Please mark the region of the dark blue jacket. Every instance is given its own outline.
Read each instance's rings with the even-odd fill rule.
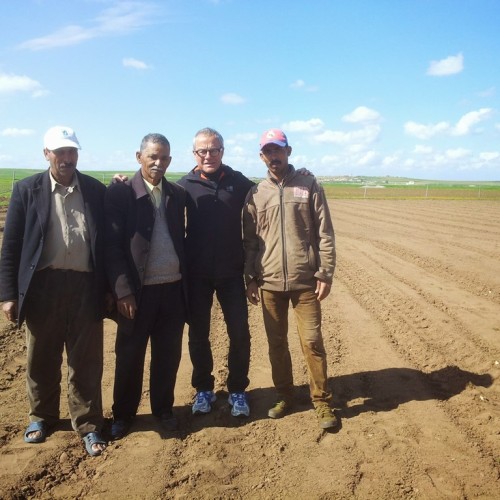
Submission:
[[[242,276],[244,260],[242,237],[241,214],[245,199],[248,192],[254,183],[242,174],[226,165],[222,165],[222,175],[217,183],[205,178],[200,170],[193,170],[177,182],[185,188],[187,195],[186,202],[187,216],[186,239],[186,252],[188,272],[192,276],[200,276],[218,279]]]

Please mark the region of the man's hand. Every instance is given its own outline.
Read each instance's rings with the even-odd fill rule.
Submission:
[[[122,183],[128,180],[128,176],[123,174],[117,173],[112,178],[112,183],[116,183],[118,182]]]
[[[323,281],[319,280],[317,280],[317,284],[315,292],[318,301],[321,301],[326,298],[329,294],[331,289],[331,285]]]
[[[134,319],[137,308],[135,296],[132,294],[117,300],[117,306],[118,312],[128,319]]]
[[[314,174],[306,168],[304,167],[303,167],[296,170],[298,174],[306,176],[314,176]]]
[[[18,302],[16,301],[7,301],[2,304],[2,309],[8,321],[10,321],[14,323],[17,322],[18,316]]]
[[[113,296],[111,292],[106,292],[105,295],[105,309],[106,313],[110,314],[113,312],[115,305],[115,301]]]
[[[251,303],[254,305],[258,305],[260,301],[258,285],[256,281],[252,280],[248,285],[247,287],[246,294],[249,301]]]

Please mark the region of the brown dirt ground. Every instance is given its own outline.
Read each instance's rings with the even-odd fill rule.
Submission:
[[[308,398],[307,377],[292,317],[290,340],[299,402],[294,412],[280,420],[267,419],[267,410],[274,398],[260,308],[250,307],[252,350],[250,378],[251,418],[242,420],[230,416],[225,388],[227,341],[220,308],[214,307],[212,336],[216,369],[218,400],[211,415],[194,418],[191,413],[190,361],[185,347],[176,390],[176,412],[180,420],[180,431],[169,434],[162,432],[150,414],[146,384],[140,414],[130,436],[111,444],[101,457],[91,459],[70,427],[64,398],[61,425],[43,445],[26,445],[22,438],[27,419],[24,375],[25,353],[23,333],[9,327],[2,316],[0,324],[1,407],[0,428],[0,497],[8,499],[35,498],[84,498],[315,499],[500,499],[500,404],[498,380],[500,373],[500,203],[488,201],[405,201],[335,200],[330,203],[337,235],[338,265],[333,293],[323,303],[324,319],[323,330],[336,412],[342,424],[334,433],[319,430]],[[103,391],[106,416],[110,416],[114,363],[114,323],[106,323]]]

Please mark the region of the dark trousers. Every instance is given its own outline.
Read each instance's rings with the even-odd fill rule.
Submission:
[[[213,303],[213,296],[215,292],[223,313],[229,339],[228,370],[227,388],[229,392],[243,392],[249,384],[248,375],[250,356],[250,335],[248,323],[248,310],[243,277],[219,279],[213,279],[201,277],[191,277],[188,286],[190,304],[189,351],[193,366],[192,385],[198,391],[214,390],[213,361],[210,340],[210,330],[211,310]],[[216,336],[222,332],[214,332]]]
[[[59,420],[63,353],[66,348],[68,371],[68,406],[73,428],[82,435],[100,430],[103,423],[101,388],[103,365],[103,324],[99,317],[99,297],[96,292],[93,273],[45,269],[34,274],[25,303],[27,332],[27,388],[31,421],[45,420],[50,426]]]
[[[181,281],[174,283],[144,286],[141,292],[141,297],[132,330],[123,330],[118,326],[115,348],[116,360],[115,372],[113,414],[115,418],[128,418],[136,415],[141,398],[145,357],[148,341],[151,340],[150,383],[150,401],[152,413],[157,416],[170,412],[174,402],[174,390],[182,349],[182,337],[185,320],[185,307]]]

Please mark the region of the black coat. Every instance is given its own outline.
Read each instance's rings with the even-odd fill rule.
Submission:
[[[226,278],[242,276],[244,260],[242,237],[241,214],[245,199],[248,192],[254,183],[242,174],[226,165],[222,165],[223,174],[217,183],[203,177],[200,170],[194,169],[177,182],[186,189],[187,197],[186,205],[187,213],[186,242],[186,250],[188,270],[191,276],[200,276],[212,278]]]
[[[14,186],[7,214],[0,261],[0,301],[18,300],[18,325],[21,326],[25,318],[24,303],[34,273],[39,262],[48,228],[51,198],[51,187],[49,169],[17,182]],[[104,195],[106,188],[100,181],[76,171],[76,173],[84,201],[86,221],[90,238],[90,247],[95,279],[95,292],[102,305],[102,316],[104,313],[104,294],[106,290],[106,282],[104,268]]]
[[[105,198],[106,232],[106,268],[110,285],[114,296],[118,299],[134,294],[138,305],[155,219],[155,209],[139,170],[130,181],[113,183],[108,187]],[[185,193],[183,188],[162,178],[162,199],[166,203],[166,219],[175,250],[179,259],[181,275],[186,277],[186,264],[184,246],[185,226],[184,221]]]

